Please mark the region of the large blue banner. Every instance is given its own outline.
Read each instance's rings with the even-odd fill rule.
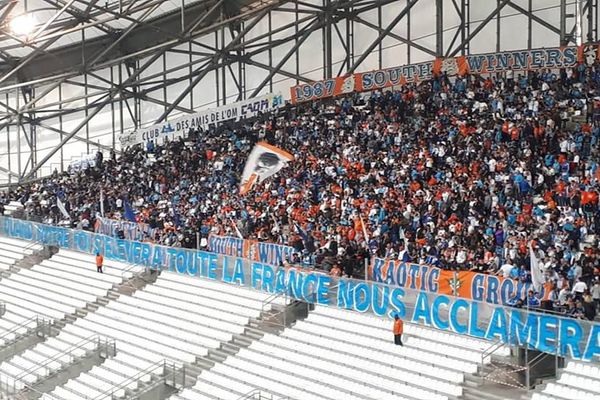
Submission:
[[[275,267],[266,263],[201,251],[167,247],[118,239],[98,234],[0,217],[0,235],[41,243],[92,254],[98,251],[107,259],[221,281],[271,293],[286,293],[293,298],[322,305],[372,313],[379,316],[392,318],[396,313],[407,321],[465,335],[517,345],[578,360],[600,362],[600,324],[558,316],[499,306],[462,298],[399,287],[390,286],[383,283],[334,278],[321,273],[292,268]]]

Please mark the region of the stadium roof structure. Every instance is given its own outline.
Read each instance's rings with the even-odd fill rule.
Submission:
[[[63,169],[72,155],[118,147],[116,139],[120,133],[164,120],[178,113],[189,113],[200,108],[250,98],[266,92],[289,93],[289,86],[363,70],[395,66],[439,57],[509,49],[520,49],[574,43],[578,37],[590,41],[597,40],[598,0],[501,0],[491,1],[451,0],[148,0],[0,0],[0,185],[14,183],[47,174],[54,168]]]

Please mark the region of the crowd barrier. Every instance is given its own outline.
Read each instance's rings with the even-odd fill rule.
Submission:
[[[451,271],[431,266],[379,258],[374,258],[367,272],[367,279],[375,282],[438,294],[450,295],[489,303],[506,305],[516,296],[524,299],[532,283],[488,274],[469,271]],[[211,235],[208,240],[208,250],[222,255],[245,258],[274,266],[280,266],[295,250],[290,246],[226,236]],[[544,296],[543,292],[539,294],[540,298]]]
[[[286,293],[293,298],[326,306],[335,307],[392,318],[397,314],[407,321],[465,335],[526,347],[544,352],[586,361],[600,362],[600,324],[526,310],[510,308],[443,294],[430,293],[405,287],[393,286],[377,282],[332,277],[323,273],[292,268],[279,268],[268,264],[237,257],[196,250],[173,248],[119,239],[91,232],[74,230],[4,217],[0,217],[0,235],[59,247],[91,254],[101,251],[105,258],[191,276],[197,276],[271,293]]]

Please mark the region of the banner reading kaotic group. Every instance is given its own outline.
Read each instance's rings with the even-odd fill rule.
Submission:
[[[588,45],[513,51],[446,58],[438,58],[427,62],[372,71],[355,73],[351,75],[298,85],[291,88],[291,100],[293,104],[356,92],[375,90],[430,79],[437,75],[444,73],[450,76],[470,74],[481,74],[501,72],[511,69],[515,71],[525,71],[549,68],[559,68],[574,67],[580,62],[591,65],[599,58],[599,48],[597,44]]]
[[[224,122],[231,121],[236,121],[257,116],[259,113],[271,111],[284,104],[283,99],[281,95],[268,94],[258,97],[187,115],[159,124],[154,125],[128,133],[122,134],[119,139],[123,148],[137,144],[145,144],[151,141],[157,143],[162,143],[166,140],[172,140],[176,138],[184,136],[190,129],[207,128],[211,125],[218,125]]]
[[[513,297],[525,298],[532,283],[527,283],[517,280],[500,277],[494,275],[465,271],[450,271],[430,266],[385,259],[375,258],[372,263],[369,273],[369,280],[417,290],[422,290],[433,293],[448,295],[490,303],[506,305]]]

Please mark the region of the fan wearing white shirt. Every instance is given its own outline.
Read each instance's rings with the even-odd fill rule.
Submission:
[[[581,299],[583,295],[583,294],[587,289],[588,288],[586,283],[584,282],[579,278],[577,278],[577,280],[573,287],[572,292],[576,299]]]

